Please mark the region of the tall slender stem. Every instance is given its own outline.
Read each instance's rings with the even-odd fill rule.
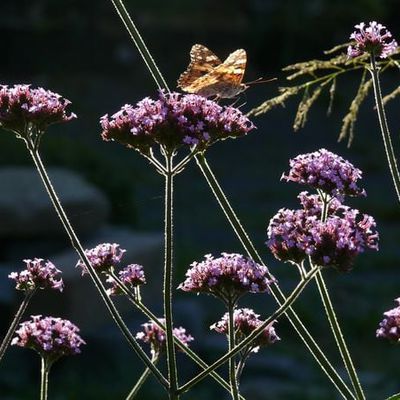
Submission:
[[[41,356],[41,375],[40,396],[40,400],[47,400],[48,396],[48,380],[50,369],[50,364],[47,360],[45,356]]]
[[[320,270],[316,275],[316,280],[321,299],[322,299],[325,311],[333,334],[341,356],[349,376],[357,398],[359,400],[365,400],[365,396],[355,368],[347,346],[331,301],[328,290]]]
[[[206,369],[200,373],[191,380],[179,388],[179,392],[182,393],[186,391],[191,387],[199,382],[207,376],[214,370],[223,364],[255,340],[269,324],[286,312],[289,307],[291,306],[301,293],[308,283],[314,276],[319,267],[315,267],[310,270],[286,299],[287,300],[256,329],[248,336],[238,344],[231,350],[217,360]],[[346,399],[355,398],[351,394],[351,397],[343,397]]]
[[[91,265],[79,240],[78,239],[55,191],[38,152],[35,148],[32,143],[27,142],[27,146],[30,154],[54,207],[61,222],[71,242],[72,246],[76,251],[81,260],[83,261],[88,272],[108,310],[117,325],[128,342],[141,360],[152,372],[156,378],[164,388],[168,388],[168,382],[158,369],[152,363],[146,353],[145,353],[127,327],[114,304],[109,297],[103,284]]]
[[[371,54],[371,66],[370,70],[372,77],[376,105],[382,137],[384,143],[385,151],[390,171],[395,189],[399,201],[400,203],[400,175],[395,154],[387,121],[383,104],[379,76],[379,70],[377,66],[374,54]]]
[[[229,360],[229,376],[231,388],[231,392],[232,400],[239,400],[239,394],[238,383],[236,377],[236,364],[235,357],[231,357]],[[229,351],[233,350],[235,346],[235,337],[234,314],[234,304],[230,303],[228,305],[228,316],[229,320],[228,327],[228,343]]]
[[[36,290],[27,291],[24,298],[21,303],[7,332],[1,344],[0,349],[0,361],[1,361],[11,341],[13,335],[32,297],[36,291]]]
[[[170,391],[169,395],[170,400],[180,399],[177,393],[178,384],[176,359],[173,330],[172,299],[173,265],[173,179],[174,175],[172,171],[173,155],[165,150],[166,171],[165,178],[165,251],[164,274],[163,296],[164,302],[164,314],[166,323],[166,345],[168,372]]]
[[[244,229],[226,197],[208,164],[203,154],[197,154],[196,159],[197,163],[201,171],[205,177],[213,193],[242,245],[249,256],[259,263],[263,264],[262,260]],[[354,395],[331,364],[321,349],[315,341],[293,309],[290,306],[285,313],[287,318],[321,368],[337,389],[344,399],[355,399]],[[278,304],[281,305],[287,300],[277,284],[273,283],[271,290],[272,295]]]
[[[321,368],[332,382],[343,398],[354,398],[354,396],[324,354],[293,309],[289,308],[286,313],[287,318]],[[210,168],[207,164],[203,155],[199,155],[196,159],[203,173],[208,181],[207,172],[211,175],[209,183],[234,230],[246,251],[257,262],[262,263],[262,262],[254,246],[251,242],[221,190],[215,192],[213,188],[213,184],[220,188]],[[127,11],[120,0],[111,0],[124,23],[138,50],[141,55],[158,87],[161,87],[169,91],[168,85],[165,82],[154,60],[151,56],[144,42]],[[272,293],[279,305],[282,305],[286,299],[280,289],[276,284],[274,289],[272,289]],[[204,169],[199,162],[199,158],[204,160]]]
[[[320,269],[316,275],[316,281],[321,299],[333,334],[342,359],[349,376],[357,398],[359,400],[365,400],[365,396],[347,345],[335,312],[327,287],[321,271]],[[321,215],[322,222],[325,222],[328,216],[330,197],[323,193],[320,193],[320,197],[323,205]]]
[[[133,304],[150,320],[154,321],[155,324],[161,329],[165,331],[165,325],[159,321],[156,315],[150,310],[140,301],[138,301],[134,293],[131,292],[115,273],[113,273],[112,276],[117,283],[119,287]],[[201,367],[205,369],[210,366],[205,362],[192,350],[175,336],[174,337],[174,341],[177,347]],[[210,372],[210,376],[217,382],[225,389],[230,393],[230,386],[219,374],[214,371]],[[240,399],[244,400],[243,396],[240,395]]]
[[[151,372],[149,368],[146,368],[135,384],[134,386],[129,393],[126,398],[126,400],[133,400],[136,396],[143,385],[147,379]],[[158,360],[158,356],[154,356],[152,360],[153,363],[156,364]]]
[[[130,16],[125,7],[123,1],[119,0],[111,0],[111,1],[115,8],[129,34],[143,59],[146,65],[157,85],[159,89],[164,89],[169,91],[168,85],[164,79],[139,32]]]

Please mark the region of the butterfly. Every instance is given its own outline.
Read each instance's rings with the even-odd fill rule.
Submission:
[[[248,84],[242,83],[242,81],[246,66],[247,57],[245,49],[239,49],[230,54],[223,63],[211,50],[200,44],[196,44],[191,48],[190,55],[190,63],[186,71],[181,74],[178,80],[178,85],[183,91],[200,95],[206,97],[214,96],[217,98],[233,98],[248,88]]]

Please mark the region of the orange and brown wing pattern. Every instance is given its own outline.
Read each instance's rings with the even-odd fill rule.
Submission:
[[[196,80],[212,71],[214,68],[222,63],[220,59],[210,50],[206,47],[200,44],[196,44],[192,46],[190,53],[190,57],[191,61],[186,71],[181,74],[178,80],[178,87],[181,87],[185,92],[187,87],[190,87]]]
[[[204,54],[204,48],[213,56],[213,53],[201,45],[195,45],[192,49],[191,54],[196,52],[199,48],[203,52],[202,56],[197,58],[193,55],[192,61],[187,71],[182,74],[178,82],[178,84],[184,91],[197,94],[206,97],[215,96],[221,98],[232,98],[247,88],[242,82],[243,77],[246,65],[246,52],[242,49],[237,50],[229,55],[227,59],[222,63],[217,63],[218,58],[214,55],[216,59]],[[192,52],[198,46],[198,49]],[[196,59],[202,61],[197,62]]]

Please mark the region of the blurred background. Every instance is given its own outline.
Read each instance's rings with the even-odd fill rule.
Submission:
[[[127,260],[145,265],[148,285],[142,289],[145,300],[156,313],[161,314],[163,202],[163,180],[138,153],[100,139],[99,118],[141,98],[156,95],[156,87],[109,1],[47,0],[2,0],[0,6],[0,80],[1,84],[29,83],[50,89],[70,99],[79,119],[65,125],[51,127],[42,143],[42,156],[71,218],[87,248],[102,242],[116,242],[128,250]],[[208,161],[261,254],[287,294],[299,279],[293,267],[275,261],[265,247],[267,223],[280,207],[297,207],[296,195],[302,188],[280,182],[282,171],[287,171],[289,158],[324,147],[350,160],[364,172],[364,184],[369,197],[348,202],[376,218],[381,236],[380,252],[362,254],[349,275],[326,270],[327,283],[368,399],[382,399],[399,390],[398,349],[375,338],[375,331],[384,311],[394,306],[393,299],[400,295],[399,262],[400,213],[387,168],[371,95],[362,107],[352,148],[337,142],[341,121],[357,88],[361,76],[349,74],[338,82],[332,117],[326,117],[327,98],[312,108],[306,128],[295,134],[291,127],[299,98],[287,102],[286,108],[277,108],[254,121],[258,128],[244,139],[219,143],[208,151]],[[278,87],[286,84],[281,68],[288,64],[323,56],[323,51],[347,40],[356,22],[376,20],[386,25],[399,40],[400,9],[398,0],[246,0],[192,1],[126,0],[126,5],[171,88],[188,65],[190,47],[195,43],[205,44],[222,59],[237,48],[246,48],[249,57],[245,80],[278,77],[277,81],[252,87],[238,100],[245,112],[278,93]],[[21,260],[35,257],[50,258],[64,273],[67,284],[64,294],[39,293],[27,313],[67,317],[82,328],[81,334],[87,342],[81,355],[62,360],[54,366],[50,379],[50,399],[123,399],[143,369],[110,319],[92,284],[75,269],[76,258],[52,211],[22,143],[7,132],[2,132],[0,147],[0,277],[1,337],[21,299],[6,275],[25,266]],[[283,317],[276,326],[281,342],[251,357],[242,378],[242,393],[248,399],[338,399],[338,395]],[[190,263],[208,253],[243,252],[194,162],[176,180],[175,233],[176,286],[181,282]],[[225,310],[215,299],[175,292],[175,324],[185,326],[196,339],[192,347],[210,362],[225,351],[225,340],[209,330],[209,325],[220,318]],[[39,358],[32,352],[11,348],[0,366],[0,399],[33,399],[39,396]],[[295,307],[339,371],[345,376],[314,284],[310,284]],[[207,378],[182,399],[229,399],[229,395]],[[251,306],[264,317],[275,309],[274,301],[266,295],[244,297],[240,306]],[[147,319],[123,301],[119,302],[130,327],[135,333]],[[167,398],[150,377],[138,397],[142,400]],[[398,149],[399,127],[398,100],[388,106],[389,121]],[[187,380],[198,370],[180,354],[181,381]],[[383,90],[388,92],[399,84],[399,71],[383,76]]]

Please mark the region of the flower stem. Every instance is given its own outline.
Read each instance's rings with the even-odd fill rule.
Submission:
[[[20,305],[8,330],[1,344],[0,349],[0,361],[1,361],[11,341],[13,335],[32,297],[36,291],[36,289],[25,292],[25,296]]]
[[[136,396],[140,389],[143,385],[152,371],[148,368],[146,368],[135,384],[131,391],[129,393],[126,398],[126,400],[133,400]],[[157,356],[152,359],[153,364],[156,364],[158,360]]]
[[[48,363],[45,356],[41,356],[41,375],[40,396],[40,400],[47,400],[48,396],[48,380],[50,369],[50,363]]]
[[[206,369],[200,373],[188,382],[179,388],[179,392],[182,393],[188,390],[189,388],[198,383],[204,378],[210,374],[210,372],[216,369],[238,353],[257,338],[269,324],[286,312],[289,307],[291,306],[301,293],[308,283],[314,276],[320,267],[313,267],[307,274],[304,279],[302,279],[283,304],[255,330],[248,336],[224,355],[217,360]],[[351,397],[343,397],[347,399],[354,398],[350,392]]]
[[[133,303],[148,319],[153,321],[159,328],[165,331],[165,325],[159,321],[156,315],[144,305],[141,301],[137,301],[137,299],[135,296],[119,278],[114,272],[112,274],[113,279],[117,282],[118,286],[124,293],[128,297],[129,301]],[[192,350],[175,336],[174,337],[174,341],[177,347],[201,367],[205,369],[210,366],[205,362]],[[230,393],[230,386],[219,374],[214,371],[210,372],[210,376],[224,388]],[[239,399],[244,400],[243,396],[241,394]]]
[[[231,392],[232,400],[239,400],[239,394],[238,383],[236,377],[236,367],[235,356],[229,358],[229,376],[231,388]],[[228,347],[230,352],[235,346],[235,338],[234,315],[234,304],[230,303],[228,306],[228,314],[229,318],[228,331]]]
[[[385,150],[386,155],[389,166],[390,172],[392,176],[393,182],[395,189],[399,201],[400,203],[400,175],[393,147],[383,104],[382,99],[379,76],[379,70],[377,66],[374,54],[371,54],[371,65],[370,70],[372,77],[375,99],[376,107],[378,115],[380,127],[384,144]]]
[[[71,242],[72,246],[76,251],[81,260],[84,262],[86,268],[109,312],[117,325],[128,342],[141,360],[152,372],[161,385],[166,388],[168,387],[168,382],[162,374],[152,363],[150,359],[137,342],[127,327],[115,306],[107,294],[106,290],[100,279],[90,263],[80,242],[78,239],[55,191],[37,150],[31,142],[26,142],[30,154],[54,207],[61,222]]]
[[[170,400],[179,400],[177,393],[178,384],[175,347],[174,343],[173,326],[172,303],[173,260],[173,179],[174,175],[172,169],[173,155],[165,151],[166,170],[165,179],[165,249],[164,272],[163,298],[164,302],[164,311],[166,330],[166,347],[168,371],[170,390],[169,396]]]
[[[288,319],[302,340],[321,368],[344,398],[354,398],[354,396],[333,367],[293,309],[289,308],[286,313]],[[199,166],[209,183],[219,203],[226,215],[240,241],[250,257],[261,264],[263,263],[255,248],[247,235],[217,182],[203,155],[197,155],[196,160]],[[144,42],[121,0],[111,0],[142,57],[158,87],[170,91],[154,60],[151,56]],[[286,300],[278,285],[274,284],[275,288],[271,290],[274,297],[280,306]],[[213,185],[215,185],[219,190],[215,191]],[[198,161],[203,159],[203,165]]]
[[[157,85],[159,89],[166,89],[168,92],[169,90],[168,86],[149,51],[133,21],[126,9],[122,0],[112,0],[111,1],[115,8],[129,34],[143,59],[146,65]]]
[[[201,171],[205,177],[214,195],[237,236],[248,255],[258,263],[263,264],[262,260],[244,229],[221,188],[206,160],[203,154],[197,154],[196,159],[197,163]],[[290,306],[285,313],[287,318],[319,365],[337,389],[344,399],[354,399],[355,397],[337,372],[326,357],[325,355],[293,309]],[[287,300],[277,284],[274,281],[270,291],[277,303],[281,306]]]
[[[318,288],[330,326],[343,361],[349,376],[357,398],[359,400],[365,400],[365,396],[352,360],[338,321],[324,279],[320,270],[316,275],[316,280]]]
[[[333,334],[342,359],[347,371],[358,400],[365,400],[365,396],[355,368],[342,332],[324,279],[320,269],[316,275],[316,281],[321,299]],[[325,222],[328,217],[329,204],[330,200],[329,196],[320,193],[320,197],[323,205],[322,209],[321,218],[322,222]]]

